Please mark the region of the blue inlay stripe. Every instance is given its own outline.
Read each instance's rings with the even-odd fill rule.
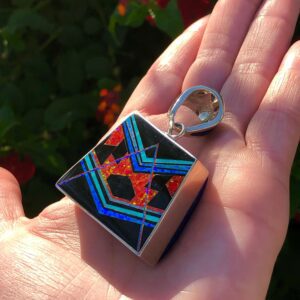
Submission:
[[[90,178],[90,174],[86,173],[85,176],[88,184],[95,204],[99,213],[108,216],[120,219],[126,221],[128,221],[139,224],[142,224],[142,220],[137,219],[130,217],[126,215],[120,214],[113,211],[110,211],[102,207],[101,202],[96,191]],[[146,222],[145,225],[149,227],[154,228],[155,226],[156,225]],[[83,161],[81,161],[81,166],[85,173],[86,171],[86,168]]]
[[[186,175],[187,171],[188,170],[184,170],[176,169],[175,170],[169,169],[161,168],[157,166],[153,167],[155,175],[156,174],[161,174],[182,175]],[[151,172],[151,167],[145,166],[140,166],[135,156],[132,156],[131,159],[132,164],[134,169],[134,171],[138,172],[149,173]]]
[[[100,203],[97,193],[95,190],[95,189],[88,174],[85,174],[85,177],[89,186],[90,190],[91,193],[95,203],[98,211],[99,213],[103,213],[103,208]],[[86,172],[86,168],[83,161],[81,161],[81,165],[84,172]]]
[[[116,199],[113,198],[108,190],[106,182],[104,180],[103,176],[101,172],[101,169],[100,169],[98,170],[97,170],[99,177],[106,192],[106,194],[111,202],[118,203],[125,205],[129,207],[136,208],[134,209],[144,210],[144,208],[142,207],[137,206],[133,204],[129,203]],[[152,210],[149,207],[148,212],[161,216],[162,214],[162,212],[160,212]],[[97,165],[97,161],[96,163],[95,159],[91,153],[90,156],[96,167]],[[106,200],[104,200],[104,203],[107,204]]]
[[[162,164],[179,164],[192,165],[193,163],[193,161],[182,160],[168,159],[157,158],[156,161],[156,165],[157,163]],[[144,147],[142,142],[138,127],[134,116],[132,116],[128,121],[129,126],[131,126],[130,121],[132,122],[138,145],[137,148],[142,149]],[[141,155],[143,162],[153,162],[153,158],[148,158],[145,152],[142,152]]]
[[[183,165],[179,166],[175,165],[167,165],[159,164],[154,166],[154,172],[157,173],[165,174],[178,175],[186,175],[186,174],[190,169],[190,165]],[[149,166],[144,164],[140,165],[139,164],[135,155],[130,156],[135,171],[147,173],[150,173],[152,170],[152,165]],[[128,149],[131,153],[135,151],[135,149],[131,142],[130,134],[126,126],[123,127],[127,143]]]
[[[104,195],[100,186],[97,178],[95,172],[92,172],[91,175],[93,182],[100,197],[102,201],[102,202],[106,208],[112,209],[119,212],[126,213],[126,214],[135,216],[141,218],[143,218],[143,213],[139,212],[133,211],[129,209],[124,208],[111,205],[106,202],[105,199]],[[147,216],[147,220],[152,222],[156,223],[161,219],[159,218],[154,216],[148,215]],[[88,167],[88,169],[93,169],[92,163],[91,162],[89,156],[86,156],[84,159]]]

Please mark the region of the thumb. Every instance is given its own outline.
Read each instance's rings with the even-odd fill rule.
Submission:
[[[5,229],[8,223],[16,221],[19,217],[24,216],[24,212],[21,199],[22,199],[20,187],[18,182],[14,176],[8,171],[6,169],[0,168],[0,232]]]

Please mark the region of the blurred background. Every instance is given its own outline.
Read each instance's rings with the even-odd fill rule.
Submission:
[[[61,197],[54,187],[55,182],[67,169],[92,147],[114,122],[135,86],[153,62],[172,40],[194,21],[210,12],[216,2],[212,0],[124,0],[117,1],[107,0],[1,0],[0,7],[0,166],[7,168],[16,176],[22,187],[26,214],[30,217],[37,215],[43,208]],[[291,181],[291,208],[289,232],[275,268],[267,299],[300,299],[300,150],[294,163]],[[299,21],[293,40],[300,39],[300,26]]]

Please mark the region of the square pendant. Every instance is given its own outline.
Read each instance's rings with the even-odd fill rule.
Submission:
[[[107,230],[138,256],[150,264],[155,264],[159,259],[196,198],[208,175],[207,171],[204,167],[196,158],[139,114],[135,112],[126,117],[123,121],[119,123],[88,153],[64,175],[60,178],[56,185],[58,189],[77,203],[90,215]]]

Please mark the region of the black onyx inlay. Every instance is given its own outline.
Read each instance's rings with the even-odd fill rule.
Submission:
[[[115,175],[113,174],[109,176],[107,180],[113,195],[116,197],[125,199],[130,201],[134,196],[135,195],[134,190],[132,186],[131,180],[128,177],[120,175]]]
[[[168,183],[172,177],[176,181],[177,177],[182,178],[181,183],[188,173],[195,159],[157,129],[152,126],[142,117],[138,115],[131,115],[104,140],[85,156],[62,177],[57,184],[60,190],[77,202],[95,218],[135,251],[139,252],[148,238],[159,224],[165,210],[173,200]],[[148,199],[146,210],[143,205],[143,199]],[[150,199],[147,194],[149,183],[151,195]],[[113,142],[106,144],[107,140],[112,137]],[[112,168],[108,173],[106,168]],[[114,173],[114,164],[117,169]],[[137,200],[135,204],[133,200]]]

